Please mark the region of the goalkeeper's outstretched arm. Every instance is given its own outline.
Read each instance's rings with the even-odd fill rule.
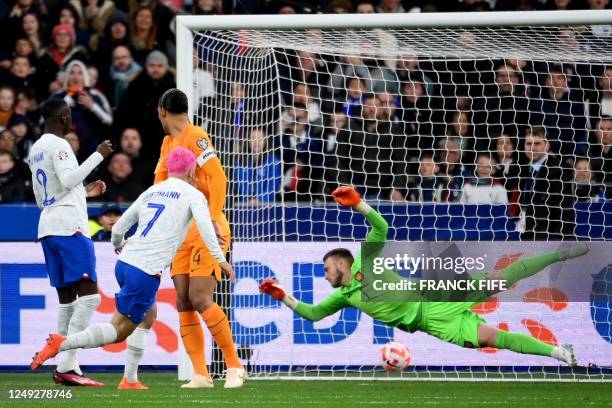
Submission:
[[[284,288],[274,279],[268,279],[260,284],[260,291],[269,295],[280,301],[304,318],[313,321],[318,321],[337,312],[339,310],[347,306],[345,299],[337,289],[332,294],[317,305],[313,305],[298,301],[296,298],[286,292]]]
[[[366,219],[372,227],[367,236],[366,242],[372,243],[375,242],[382,243],[386,242],[388,231],[388,222],[382,217],[383,216],[362,200],[354,209],[364,215]]]
[[[362,200],[358,192],[351,187],[345,186],[341,186],[332,192],[332,195],[337,203],[343,206],[350,207],[364,216],[372,227],[366,239],[366,242],[385,242],[388,234],[388,224],[382,216],[368,204]]]

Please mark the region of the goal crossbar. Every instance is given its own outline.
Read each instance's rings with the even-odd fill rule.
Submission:
[[[577,10],[575,11],[541,11],[519,12],[493,12],[419,13],[359,14],[319,14],[297,15],[237,15],[215,16],[177,16],[177,23],[193,30],[236,30],[249,29],[253,30],[262,29],[277,30],[296,29],[331,29],[410,28],[493,27],[526,26],[535,25],[540,26],[594,24],[612,24],[612,10]]]

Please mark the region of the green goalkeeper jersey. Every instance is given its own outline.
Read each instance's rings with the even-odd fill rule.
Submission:
[[[385,302],[363,301],[361,293],[361,250],[356,255],[351,269],[352,277],[350,284],[337,289],[319,304],[315,305],[299,302],[295,310],[300,316],[312,321],[317,321],[329,316],[346,307],[355,307],[373,318],[393,327],[397,327],[405,331],[412,332],[419,328],[421,308],[421,302]],[[386,243],[388,225],[385,219],[375,210],[371,210],[366,216],[367,221],[371,224],[372,228],[368,234],[366,243]]]

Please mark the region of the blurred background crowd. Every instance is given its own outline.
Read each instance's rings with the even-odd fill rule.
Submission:
[[[325,195],[338,184],[355,184],[367,198],[394,201],[508,205],[509,212],[530,230],[562,233],[562,220],[571,220],[574,202],[610,200],[612,177],[612,68],[601,64],[559,64],[519,60],[479,61],[425,61],[407,52],[390,61],[370,55],[342,57],[291,50],[278,50],[282,113],[273,126],[236,126],[234,150],[242,155],[231,166],[232,194],[237,202],[253,205],[281,200],[325,203]],[[220,14],[379,13],[519,10],[605,9],[609,0],[499,0],[495,1],[359,0],[304,1],[136,0],[0,0],[0,204],[33,201],[27,158],[30,146],[42,133],[39,107],[48,97],[66,99],[73,112],[73,129],[67,138],[80,162],[93,152],[100,141],[110,138],[118,150],[91,177],[104,179],[109,190],[99,200],[112,203],[131,202],[151,184],[164,133],[157,119],[157,100],[164,91],[175,86],[176,51],[174,18],[181,14],[206,15]],[[196,61],[197,97],[211,105],[223,104],[232,115],[231,123],[240,124],[249,109],[248,84],[231,83],[231,97],[221,101],[215,62],[202,57]],[[558,40],[571,48],[594,39],[612,45],[612,26],[558,29]],[[120,211],[115,205],[106,205],[100,215],[100,223],[111,225]]]

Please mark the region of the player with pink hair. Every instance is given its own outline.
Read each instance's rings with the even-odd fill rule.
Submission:
[[[111,242],[120,255],[115,268],[115,275],[121,289],[115,296],[116,310],[111,323],[91,325],[86,330],[66,337],[56,333],[50,335],[44,348],[34,356],[31,367],[35,370],[45,361],[62,351],[80,348],[94,348],[122,341],[127,338],[128,356],[123,378],[118,389],[148,389],[137,379],[137,368],[146,346],[148,332],[156,318],[155,297],[159,287],[161,274],[170,264],[187,233],[192,220],[196,223],[201,236],[208,249],[223,271],[235,282],[235,276],[232,267],[226,260],[218,241],[204,194],[191,185],[195,173],[196,157],[190,150],[178,146],[170,152],[167,158],[168,179],[152,186],[139,196],[113,227]],[[136,222],[138,226],[134,235],[125,240],[125,235]]]
[[[190,179],[193,178],[193,172],[195,171],[196,163],[196,158],[193,152],[183,147],[177,147],[170,152],[167,159],[167,163],[168,173],[170,177],[182,177],[191,174]]]

